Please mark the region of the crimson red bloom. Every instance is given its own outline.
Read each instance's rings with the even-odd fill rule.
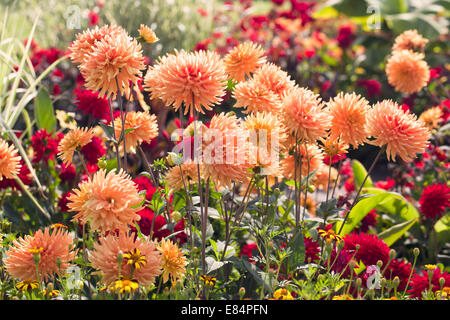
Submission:
[[[375,209],[373,210],[371,210],[361,221],[361,226],[354,232],[360,232],[367,233],[370,227],[374,227],[376,224],[377,218],[378,216]]]
[[[59,174],[59,176],[63,183],[64,182],[71,182],[75,179],[77,172],[76,174],[76,169],[74,165],[72,164],[71,164],[68,166],[67,166],[63,164],[61,167],[61,171]]]
[[[69,202],[68,198],[71,194],[70,190],[69,192],[64,193],[61,197],[58,202],[58,207],[61,212],[69,212],[69,209],[67,205]]]
[[[49,159],[54,159],[58,152],[57,148],[60,141],[63,135],[61,134],[54,138],[52,133],[48,133],[46,129],[40,129],[34,133],[31,139],[33,151],[34,151],[32,162],[36,163],[42,160],[47,163]]]
[[[422,293],[426,290],[430,290],[430,282],[431,284],[431,291],[435,292],[440,289],[439,279],[442,277],[445,281],[444,287],[450,287],[450,275],[445,270],[442,274],[440,268],[435,268],[431,277],[431,282],[430,280],[429,271],[425,270],[422,275],[415,273],[412,277],[410,283],[410,290],[407,292],[411,294],[411,297],[416,298],[422,299]]]
[[[249,243],[244,245],[243,245],[239,254],[239,257],[246,256],[248,257],[249,262],[254,263],[253,257],[254,253],[258,253],[258,248],[256,243]]]
[[[399,291],[403,292],[405,290],[410,274],[411,276],[412,268],[411,263],[410,263],[406,261],[396,259],[392,259],[389,264],[384,274],[385,278],[389,280],[393,280],[396,276],[400,279],[400,283],[398,287],[397,286],[397,291]]]
[[[331,253],[330,258],[330,262],[331,270],[335,272],[336,273],[342,273],[342,277],[345,278],[349,278],[351,274],[351,271],[349,265],[348,267],[349,262],[353,259],[353,253],[348,251],[349,250],[342,249],[344,250],[340,250],[338,256],[336,250],[332,250]],[[325,267],[329,261],[325,261],[324,263]],[[353,276],[356,276],[356,272],[354,270],[353,272]],[[357,263],[354,269],[358,268]]]
[[[344,242],[344,249],[348,251],[353,254],[356,248],[356,244],[360,246],[358,250],[355,255],[355,261],[362,261],[366,266],[371,265],[376,265],[377,261],[381,260],[385,266],[389,260],[389,248],[383,240],[378,238],[378,236],[373,234],[357,233],[352,233],[347,235],[343,238]]]
[[[99,15],[93,11],[91,11],[88,13],[89,25],[92,26],[97,25],[99,21]]]
[[[424,218],[433,220],[441,217],[447,207],[448,208],[450,205],[450,188],[444,184],[435,183],[429,186],[425,187],[422,193],[421,197],[419,201],[420,207],[420,211]]]
[[[151,230],[153,222],[153,233],[152,240],[160,240],[165,237],[169,236],[171,233],[169,229],[165,228],[167,222],[163,215],[158,215],[154,220],[154,213],[150,208],[147,207],[136,213],[141,217],[138,223],[141,233],[149,237]],[[134,226],[130,227],[131,232],[135,232],[136,230]]]
[[[100,158],[106,154],[106,149],[103,143],[102,139],[99,138],[95,136],[93,136],[91,142],[82,147],[80,151],[83,155],[86,161],[90,164],[97,164],[99,158]]]
[[[305,251],[305,262],[307,263],[309,262],[313,263],[319,260],[320,259],[319,257],[320,247],[318,242],[313,240],[310,238],[304,237]]]
[[[372,98],[380,94],[381,92],[381,85],[377,80],[371,79],[362,79],[357,82],[357,86],[361,86],[365,87],[366,92],[369,97]]]
[[[90,90],[80,89],[78,88],[74,90],[75,100],[78,110],[83,111],[86,115],[90,115],[96,119],[101,120],[105,120],[109,121],[111,117],[110,118],[109,104],[107,98],[99,98],[98,93]]]
[[[142,175],[132,180],[137,184],[138,190],[139,191],[146,190],[146,199],[150,201],[151,201],[154,194],[156,190],[156,188],[152,183],[148,177]]]
[[[342,25],[338,30],[338,34],[336,39],[338,43],[339,46],[344,49],[349,47],[352,43],[355,38],[354,28],[352,26],[348,25]]]

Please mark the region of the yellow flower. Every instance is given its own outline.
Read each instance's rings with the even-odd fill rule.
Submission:
[[[175,244],[170,241],[163,238],[157,247],[158,251],[162,254],[162,264],[163,274],[162,272],[163,281],[166,282],[169,280],[169,275],[172,282],[173,283],[178,279],[182,278],[185,273],[185,266],[187,265],[186,258],[183,253],[181,249]]]
[[[204,282],[206,286],[213,286],[215,285],[216,279],[215,277],[205,275],[201,275],[200,278],[200,280]]]
[[[339,235],[334,232],[335,231],[331,229],[327,231],[327,230],[320,229],[319,232],[320,236],[327,242],[337,241],[337,242],[342,240],[342,236]]]
[[[435,270],[437,267],[436,265],[432,264],[427,264],[424,266],[427,270],[431,271]]]
[[[332,300],[354,300],[352,296],[345,294],[343,295],[338,295],[333,297]]]
[[[137,281],[133,279],[131,280],[124,278],[119,280],[118,280],[111,284],[108,289],[111,291],[115,292],[124,293],[129,293],[133,291],[136,291],[139,287],[139,285]]]
[[[29,252],[34,254],[38,254],[42,252],[43,251],[43,247],[34,247],[30,249],[29,248]]]
[[[123,257],[125,260],[127,264],[132,265],[135,269],[139,270],[141,266],[145,266],[147,262],[146,263],[145,255],[141,255],[140,249],[136,248],[135,249],[124,254]]]
[[[158,38],[157,38],[153,30],[151,30],[148,26],[141,24],[139,29],[139,33],[140,37],[138,40],[145,42],[150,44],[158,41],[160,39]]]
[[[436,296],[437,298],[446,299],[450,299],[450,287],[444,287],[441,292],[441,290],[436,291]]]
[[[36,280],[25,280],[16,284],[16,287],[20,290],[32,290],[39,287],[39,282]]]
[[[293,300],[293,298],[290,292],[283,288],[279,288],[281,289],[276,290],[273,295],[274,299],[279,300]]]

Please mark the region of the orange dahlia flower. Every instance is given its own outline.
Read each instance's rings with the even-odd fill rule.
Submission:
[[[123,33],[112,36],[106,36],[102,39],[96,42],[96,46],[93,49],[85,58],[80,66],[80,70],[85,80],[85,85],[90,91],[99,91],[99,97],[104,97],[108,98],[111,96],[115,99],[117,94],[129,96],[130,92],[130,82],[136,85],[142,74],[142,70],[145,68],[144,59],[141,46],[136,40]]]
[[[409,161],[414,157],[416,153],[423,153],[428,144],[430,136],[430,132],[423,122],[417,120],[415,115],[405,111],[397,104],[389,100],[384,100],[374,105],[368,114],[368,133],[376,139],[368,143],[381,147],[386,145],[386,151],[388,159],[395,161],[397,155],[405,161]]]
[[[327,136],[327,131],[331,126],[331,117],[329,111],[325,108],[321,101],[321,98],[308,89],[296,87],[297,88],[291,90],[284,98],[281,108],[281,112],[283,116],[283,120],[285,125],[291,133],[297,136],[298,140],[302,140],[308,142],[313,143],[320,138]]]
[[[10,179],[14,178],[14,175],[18,175],[21,168],[21,158],[18,154],[17,150],[11,145],[10,145],[5,141],[0,139],[0,182],[4,177]]]
[[[72,221],[80,221],[82,225],[90,221],[93,230],[98,230],[102,232],[118,230],[123,231],[128,230],[128,225],[140,220],[140,216],[136,213],[142,209],[143,198],[139,194],[138,187],[122,169],[117,173],[113,171],[100,170],[94,174],[91,180],[84,181],[79,184],[78,189],[74,189],[68,198],[69,202],[67,205],[70,212],[77,212]]]
[[[421,113],[418,120],[424,122],[427,127],[431,130],[438,128],[439,128],[439,123],[443,121],[443,113],[442,109],[438,106],[436,106],[428,109]]]
[[[152,114],[148,112],[142,112],[130,111],[125,114],[125,131],[129,130],[125,135],[126,152],[135,153],[137,145],[144,141],[149,142],[153,139],[158,136],[158,126],[157,119],[156,115]],[[115,133],[116,137],[120,137],[122,130],[122,121],[121,117],[117,117],[114,121]],[[129,129],[135,128],[132,130]]]
[[[136,238],[135,234],[121,233],[118,236],[111,233],[106,236],[101,237],[98,242],[94,244],[94,248],[90,253],[89,260],[92,264],[92,267],[100,271],[102,275],[102,283],[108,286],[120,278],[136,280],[140,286],[147,287],[152,286],[155,282],[155,278],[161,274],[161,256],[156,247],[153,241]],[[123,257],[120,267],[120,275],[119,272],[119,254]]]
[[[281,107],[281,100],[279,96],[272,91],[267,88],[259,82],[253,79],[244,82],[240,82],[234,89],[232,94],[236,101],[234,107],[239,108],[244,108],[243,113],[265,112],[279,112]]]
[[[246,76],[250,77],[251,72],[252,73],[266,62],[266,58],[264,56],[265,53],[263,48],[259,45],[249,41],[236,45],[223,59],[225,66],[226,71],[230,78],[240,82],[246,80]]]
[[[168,281],[170,276],[171,283],[174,283],[177,279],[181,279],[184,275],[186,271],[185,267],[187,264],[186,258],[184,254],[180,248],[174,243],[167,239],[163,238],[157,246],[157,250],[161,253],[162,267],[163,272],[162,273],[163,281],[164,283]]]
[[[364,98],[354,93],[343,93],[341,92],[327,103],[331,117],[330,139],[334,140],[338,140],[343,143],[351,145],[356,149],[360,145],[364,144],[367,140],[368,136],[366,128],[366,121],[367,114],[370,109],[369,102]]]
[[[424,59],[424,55],[422,53],[418,53],[408,50],[400,50],[392,52],[394,53],[388,58],[385,70],[387,75],[388,81],[395,89],[397,91],[410,94],[420,91],[424,87],[425,87],[430,77],[430,72],[428,64]]]
[[[169,54],[161,58],[154,66],[150,66],[144,80],[144,88],[151,93],[151,98],[154,99],[160,98],[166,105],[173,105],[176,112],[184,103],[184,114],[190,113],[192,116],[194,111],[204,113],[204,109],[211,110],[213,105],[221,102],[222,98],[225,94],[226,80],[227,78],[223,61],[217,53],[210,51],[187,52],[183,50],[174,54]]]
[[[38,269],[40,280],[47,280],[54,275],[62,276],[68,267],[70,262],[75,258],[76,252],[72,236],[64,229],[60,228],[52,230],[48,227],[43,230],[38,230],[33,236],[27,235],[12,242],[12,246],[6,251],[6,257],[4,261],[5,267],[8,273],[14,278],[24,280],[37,280],[35,255],[39,255]]]
[[[166,181],[168,186],[175,192],[181,189],[184,189],[184,183],[187,187],[198,182],[198,171],[197,164],[192,161],[193,160],[189,160],[181,164],[173,167],[169,169],[165,176]],[[200,175],[202,179],[203,173],[202,164],[200,164]]]
[[[316,188],[321,189],[325,191],[328,189],[328,182],[330,179],[330,186],[333,186],[335,183],[338,175],[338,171],[333,167],[331,167],[331,172],[330,170],[330,166],[328,165],[324,164],[320,166],[319,166],[312,180],[312,182]]]
[[[418,51],[423,52],[425,47],[428,42],[428,39],[424,38],[415,30],[407,30],[405,31],[395,38],[393,47],[392,49],[393,51],[406,50]]]
[[[145,43],[149,43],[150,44],[158,41],[159,40],[156,36],[153,30],[148,27],[148,26],[141,24],[139,29],[139,33],[140,37]]]
[[[324,157],[321,149],[317,145],[313,144],[303,144],[305,143],[299,145],[299,157],[295,160],[295,155],[288,155],[280,161],[280,164],[283,176],[288,179],[294,179],[295,175],[295,161],[297,162],[297,179],[299,179],[301,173],[303,178],[314,171],[314,170],[318,170],[323,163],[323,159]]]
[[[269,90],[274,93],[282,100],[285,94],[295,87],[295,83],[290,77],[287,72],[283,70],[278,66],[272,63],[266,63],[254,72],[253,79],[258,82],[265,88]]]
[[[82,147],[86,145],[91,141],[94,134],[92,129],[86,128],[76,128],[76,129],[69,131],[63,138],[59,143],[58,148],[58,156],[62,159],[64,164],[67,166],[71,164],[73,159],[73,154],[77,149]]]

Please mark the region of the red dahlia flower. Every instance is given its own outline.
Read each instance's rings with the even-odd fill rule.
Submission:
[[[433,271],[427,271],[429,270],[424,271],[422,275],[415,273],[412,277],[410,284],[410,290],[408,290],[412,297],[422,299],[422,293],[426,290],[430,289],[434,292],[440,290],[440,286],[439,279],[444,277],[445,282],[444,287],[450,286],[450,275],[445,270],[442,274],[440,269],[436,267]],[[430,282],[430,276],[429,272],[433,272]]]
[[[359,249],[356,253],[355,258],[356,261],[362,261],[366,266],[371,265],[376,265],[377,261],[380,260],[383,262],[383,266],[385,266],[389,260],[389,248],[383,240],[378,238],[379,237],[373,234],[358,233],[360,234],[353,233],[345,236],[343,239],[345,242],[344,249],[350,251],[348,252],[354,253],[357,245],[359,244]]]
[[[442,216],[445,211],[450,205],[450,187],[449,187],[443,183],[441,184],[436,183],[429,186],[425,187],[422,193],[421,197],[419,201],[420,207],[420,211],[424,217],[428,219],[434,220]]]

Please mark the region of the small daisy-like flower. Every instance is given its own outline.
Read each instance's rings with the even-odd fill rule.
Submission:
[[[17,150],[11,145],[10,145],[5,141],[0,139],[0,182],[4,178],[9,179],[13,179],[14,175],[18,175],[21,167],[21,158],[18,154]]]
[[[426,85],[429,80],[430,74],[428,63],[424,59],[424,54],[413,52],[409,50],[399,50],[394,52],[388,59],[385,68],[389,84],[391,84],[395,89],[397,91],[410,94],[420,91]]]
[[[394,51],[403,50],[407,50],[418,51],[423,52],[425,47],[428,42],[428,39],[424,38],[415,30],[407,30],[405,31],[395,38],[394,43],[392,50]]]
[[[128,153],[136,153],[136,148],[140,143],[145,142],[150,143],[152,139],[158,136],[158,125],[156,115],[152,114],[148,112],[138,112],[132,111],[126,113],[125,124],[125,142],[126,148]],[[121,117],[118,117],[114,120],[114,124],[116,133],[116,137],[120,137],[122,130],[122,121]],[[121,143],[121,149],[123,146]]]
[[[167,282],[170,279],[173,284],[177,279],[181,279],[185,273],[185,267],[187,264],[186,258],[181,249],[174,243],[167,239],[163,238],[157,246],[157,250],[161,253],[162,265],[163,273],[162,271],[163,283]]]
[[[368,123],[368,134],[376,138],[368,143],[381,147],[386,145],[386,153],[389,159],[395,160],[397,155],[405,161],[410,161],[418,153],[423,153],[428,144],[430,136],[430,132],[421,121],[418,121],[415,115],[405,111],[398,105],[390,100],[384,100],[375,104],[368,114],[367,125]]]
[[[329,112],[321,102],[321,98],[308,89],[297,87],[289,92],[284,99],[281,108],[284,123],[288,130],[300,140],[313,143],[320,138],[327,136],[327,131],[331,126],[331,117]]]
[[[147,261],[146,263],[145,255],[142,255],[139,249],[137,248],[136,248],[131,251],[124,253],[123,256],[124,260],[126,264],[131,266],[135,269],[137,270],[146,265]]]
[[[201,275],[200,278],[200,280],[204,282],[206,286],[211,286],[212,288],[215,284],[217,279],[215,277],[206,275]]]
[[[153,30],[148,27],[148,26],[141,24],[139,30],[140,39],[138,37],[138,41],[142,39],[143,42],[151,44],[156,42],[159,40],[156,36]]]
[[[120,276],[123,276],[123,279],[135,279],[142,287],[148,287],[154,284],[155,278],[161,274],[161,256],[156,247],[153,241],[142,240],[136,237],[135,233],[121,233],[117,235],[110,233],[106,236],[100,237],[98,242],[94,244],[94,248],[89,257],[89,261],[92,263],[92,267],[100,271],[102,275],[102,283],[108,286],[116,281],[119,277],[119,262],[118,258],[119,253],[128,252],[139,252],[139,256],[145,256],[145,264],[139,263],[140,267],[136,268],[132,264],[128,264],[129,259],[122,259],[120,267]]]
[[[50,227],[50,229],[56,229],[60,228],[67,229],[69,228],[63,224],[59,223],[54,223],[56,224],[52,224]]]
[[[332,298],[332,300],[354,300],[354,298],[350,295],[345,294],[343,295],[337,295]]]
[[[338,242],[342,240],[343,238],[343,237],[335,233],[335,231],[331,229],[327,230],[323,229],[319,229],[318,232],[322,239],[328,243],[334,242]]]
[[[160,99],[167,105],[172,105],[176,112],[184,103],[184,114],[188,114],[193,115],[194,110],[201,113],[212,110],[212,106],[221,102],[222,98],[225,94],[226,82],[227,77],[222,59],[217,53],[210,51],[205,51],[187,52],[183,50],[174,54],[169,54],[159,59],[154,66],[150,66],[145,76],[144,83],[144,87],[146,91],[151,91],[151,99]]]
[[[33,280],[27,279],[29,280],[24,280],[19,282],[16,284],[16,288],[20,290],[26,291],[35,289],[39,287],[39,283],[37,280]]]
[[[117,94],[121,95],[125,94],[128,98],[130,91],[130,83],[136,85],[142,74],[142,70],[145,68],[144,59],[141,46],[136,40],[131,38],[126,33],[121,33],[115,36],[107,36],[97,42],[95,47],[85,58],[80,66],[80,70],[86,82],[85,83],[86,88],[99,93],[99,97],[104,97],[109,98],[111,95],[115,100]]]
[[[67,166],[71,164],[73,159],[73,154],[77,149],[82,147],[86,145],[91,141],[94,134],[92,130],[88,128],[76,128],[76,129],[69,131],[59,143],[58,148],[58,156],[62,159],[64,164]]]
[[[18,239],[13,241],[12,245],[6,252],[6,257],[4,261],[6,271],[13,277],[17,279],[33,280],[37,280],[36,275],[36,263],[38,266],[38,271],[42,280],[47,280],[54,275],[61,275],[68,267],[69,263],[76,255],[76,251],[73,250],[74,245],[72,236],[65,229],[58,229],[51,231],[48,227],[43,230],[38,230],[33,236],[27,235],[23,238]],[[56,263],[59,258],[60,264]]]
[[[443,121],[443,112],[441,108],[442,107],[437,106],[428,109],[421,113],[418,119],[420,121],[424,122],[427,128],[431,130],[439,128],[439,124]]]
[[[330,137],[334,140],[338,140],[343,143],[351,145],[355,148],[364,143],[367,142],[368,135],[366,126],[367,118],[367,114],[370,110],[369,103],[366,99],[354,93],[343,93],[341,92],[327,103],[331,117],[331,122]]]
[[[232,94],[236,101],[234,107],[239,108],[244,108],[243,113],[267,112],[273,112],[275,113],[280,112],[281,104],[281,99],[275,93],[264,86],[259,82],[252,79],[247,81],[239,83],[234,89]]]
[[[423,266],[426,268],[424,269],[428,269],[426,270],[432,271],[437,268],[437,265],[431,264],[427,264]]]
[[[264,56],[264,49],[259,45],[249,41],[247,41],[234,47],[223,59],[225,66],[226,71],[230,78],[240,82],[246,80],[246,76],[250,77],[251,72],[252,73],[266,62],[266,58]]]
[[[139,288],[139,282],[133,279],[127,279],[122,277],[122,279],[116,281],[109,285],[108,289],[113,292],[122,294],[125,293],[129,293],[137,291]]]
[[[273,294],[273,298],[276,300],[293,300],[293,298],[291,294],[288,290],[284,288],[279,288],[281,289],[277,289]]]
[[[96,172],[90,180],[84,181],[79,184],[78,189],[73,190],[68,198],[69,202],[67,205],[70,212],[78,212],[72,219],[72,221],[79,221],[82,225],[90,221],[92,230],[99,230],[103,232],[118,230],[126,231],[135,221],[139,221],[140,217],[137,213],[142,209],[142,198],[139,194],[138,187],[122,169],[117,173],[113,171],[107,172],[103,169]]]
[[[441,299],[446,299],[446,300],[450,299],[450,287],[446,286],[441,290],[439,290],[435,292],[436,296],[437,297]]]

